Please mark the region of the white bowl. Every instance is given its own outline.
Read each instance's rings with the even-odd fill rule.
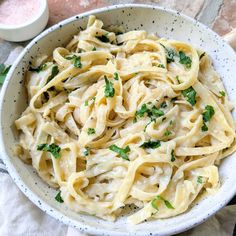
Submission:
[[[41,53],[51,54],[54,48],[66,44],[74,34],[78,33],[79,27],[86,27],[88,15],[93,14],[103,21],[107,25],[114,24],[123,25],[126,30],[137,29],[145,29],[151,32],[155,32],[164,37],[172,38],[188,42],[207,51],[213,59],[214,65],[219,74],[220,74],[231,100],[236,102],[236,84],[234,80],[236,73],[236,55],[232,48],[228,45],[216,34],[204,25],[177,12],[153,6],[141,5],[121,5],[119,6],[113,6],[91,11],[68,19],[50,28],[37,37],[29,44],[18,58],[12,67],[6,79],[1,96],[0,119],[0,143],[2,156],[9,172],[15,182],[28,198],[44,211],[57,219],[82,231],[96,235],[164,235],[174,234],[188,229],[201,223],[230,201],[236,192],[236,177],[235,173],[236,165],[236,158],[235,154],[225,159],[220,167],[220,174],[222,185],[218,192],[214,195],[209,196],[201,201],[185,213],[172,218],[145,222],[136,226],[132,226],[126,223],[126,216],[120,218],[115,222],[108,222],[95,217],[82,214],[78,214],[70,210],[63,204],[57,203],[54,199],[56,191],[47,186],[38,176],[31,166],[26,165],[17,157],[13,155],[12,148],[17,141],[16,132],[13,123],[25,108],[27,103],[26,99],[24,86],[22,82],[24,73],[31,59]],[[232,115],[236,116],[235,111]]]
[[[37,16],[36,16],[31,20],[23,24],[19,25],[14,25],[0,24],[0,38],[1,38],[8,41],[18,42],[25,41],[31,39],[37,35],[44,29],[47,24],[49,17],[49,12],[47,0],[40,0],[40,8]]]

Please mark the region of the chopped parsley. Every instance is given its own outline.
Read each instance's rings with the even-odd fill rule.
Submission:
[[[155,149],[161,146],[161,142],[159,140],[155,141],[153,141],[149,140],[149,141],[143,143],[140,147],[144,148],[148,148]]]
[[[202,184],[203,182],[203,176],[198,176],[197,179],[197,183]]]
[[[93,47],[92,51],[96,51],[97,50],[96,47]]]
[[[109,147],[110,150],[115,152],[121,156],[124,160],[130,161],[127,154],[128,152],[129,154],[130,150],[129,146],[126,146],[124,149],[117,146],[117,145],[114,144]]]
[[[47,82],[51,81],[59,72],[58,66],[53,66],[51,72],[51,74],[48,78]]]
[[[105,85],[106,83],[104,92],[105,96],[106,97],[113,97],[115,93],[115,89],[113,87],[113,83],[107,79],[106,74],[104,77],[105,81]]]
[[[183,96],[186,98],[189,103],[193,106],[196,104],[196,92],[193,88],[192,86],[187,89],[182,91]]]
[[[172,134],[172,132],[168,130],[166,130],[164,134],[164,136],[168,136]]]
[[[119,80],[119,76],[117,72],[114,73],[114,78],[115,80]]]
[[[31,67],[30,66],[29,71],[40,73],[38,72],[45,70],[47,66],[47,64],[45,63],[41,65],[40,66],[35,68]]]
[[[171,209],[175,209],[174,208],[171,203],[159,195],[156,197],[159,201],[160,200],[164,201],[165,204],[167,208]]]
[[[157,205],[156,202],[157,198],[154,198],[151,202],[152,207],[157,210],[159,210]]]
[[[143,104],[140,109],[136,111],[136,116],[143,117],[144,115],[148,110],[147,105],[145,104]]]
[[[215,113],[214,109],[211,105],[207,105],[205,108],[205,110],[202,115],[203,115],[203,121],[206,122],[210,121],[210,120]]]
[[[78,68],[82,68],[81,57],[79,56],[74,55],[70,56],[66,56],[65,58],[68,60],[72,60],[74,67]]]
[[[207,127],[206,123],[203,122],[203,124],[201,128],[201,129],[203,132],[208,131],[208,127]]]
[[[95,134],[96,133],[94,128],[88,128],[87,130],[87,134],[90,135]]]
[[[220,95],[223,97],[225,97],[225,91],[221,90],[223,91],[219,91]]]
[[[105,35],[101,35],[103,36],[96,36],[97,39],[105,43],[106,43],[110,41],[108,37]]]
[[[152,112],[147,115],[153,120],[154,117],[159,117],[164,115],[164,112],[163,111],[159,109],[154,106],[153,106],[151,110],[151,111]]]
[[[156,202],[158,200],[163,201],[165,205],[168,209],[175,209],[170,202],[159,195],[157,195],[152,201],[151,203],[152,207],[158,210],[158,208]]]
[[[81,57],[79,56],[80,57],[76,57],[74,60],[74,66],[77,68],[82,68]]]
[[[88,100],[86,100],[84,104],[86,106],[88,106]]]
[[[202,115],[203,117],[203,127],[202,125],[201,129],[203,132],[208,131],[208,128],[206,122],[209,122],[212,117],[215,113],[214,109],[211,105],[207,105],[205,108],[205,110]]]
[[[185,68],[191,68],[192,62],[191,58],[187,56],[186,55],[183,51],[179,51],[179,58],[180,58],[179,62],[184,65],[187,67]]]
[[[173,149],[171,152],[171,162],[174,162],[176,159],[175,154]]]
[[[61,148],[57,145],[55,143],[49,144],[43,143],[45,144],[40,144],[37,146],[37,150],[40,151],[46,151],[51,153],[54,157],[55,158],[57,159],[61,157],[60,152]]]
[[[164,115],[164,112],[156,107],[154,106],[151,107],[153,108],[148,108],[147,104],[150,105],[151,105],[151,101],[150,103],[144,104],[142,105],[140,109],[136,111],[136,116],[143,117],[146,112],[147,114],[147,115],[151,120],[152,121],[147,124],[148,125],[157,118]]]
[[[167,103],[165,101],[161,103],[160,107],[162,108],[166,108],[167,107]]]
[[[3,65],[5,64],[0,64],[0,84],[4,84],[3,83],[5,79],[7,74],[11,67],[11,65],[7,66]]]
[[[200,59],[201,61],[202,57],[204,57],[206,53],[204,52],[200,55],[199,59]]]
[[[146,132],[147,127],[153,120],[152,119],[145,125],[144,132]]]
[[[60,203],[63,203],[64,201],[61,196],[61,191],[59,191],[55,197],[55,200]]]
[[[162,64],[159,64],[158,67],[160,68],[164,68],[166,67]]]
[[[167,63],[170,63],[175,61],[174,58],[177,54],[175,50],[174,49],[165,47],[162,43],[161,46],[164,47],[166,54]]]

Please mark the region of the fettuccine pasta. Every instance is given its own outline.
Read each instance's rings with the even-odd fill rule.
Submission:
[[[214,193],[220,186],[218,167],[221,159],[235,151],[235,123],[231,114],[232,106],[229,101],[222,82],[213,67],[209,56],[204,52],[186,43],[157,37],[142,30],[124,32],[121,27],[110,27],[108,31],[103,28],[103,22],[91,15],[86,29],[79,32],[65,48],[59,47],[53,51],[53,55],[40,57],[31,65],[27,74],[26,83],[29,105],[15,124],[19,131],[19,144],[16,149],[18,156],[36,169],[40,177],[51,186],[60,189],[55,199],[77,212],[87,213],[104,219],[113,221],[122,214],[123,207],[133,204],[137,210],[127,220],[135,225],[150,218],[166,218],[175,216],[188,210],[193,201],[203,192]]]

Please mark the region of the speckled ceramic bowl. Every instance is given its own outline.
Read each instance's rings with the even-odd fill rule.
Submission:
[[[58,203],[54,199],[56,191],[47,186],[38,176],[31,166],[26,165],[17,157],[13,155],[12,148],[17,140],[16,133],[13,123],[14,121],[26,107],[26,99],[23,81],[24,72],[30,61],[37,55],[41,53],[51,54],[54,48],[66,44],[74,34],[77,34],[80,29],[86,26],[89,15],[94,14],[99,18],[107,25],[114,24],[123,25],[126,30],[140,29],[144,29],[150,32],[154,32],[161,36],[175,39],[185,41],[203,49],[209,53],[213,59],[214,66],[223,80],[231,101],[236,101],[236,84],[234,79],[236,74],[236,53],[220,37],[208,28],[196,21],[184,16],[177,12],[158,7],[142,5],[120,5],[99,9],[78,15],[64,21],[50,28],[41,34],[30,43],[18,58],[12,67],[4,84],[1,96],[1,119],[0,123],[1,133],[0,137],[1,151],[2,156],[9,172],[15,182],[28,198],[44,211],[64,223],[77,228],[82,231],[97,235],[143,235],[169,235],[184,231],[201,223],[230,201],[236,192],[236,177],[235,173],[236,165],[236,156],[233,155],[224,160],[220,168],[220,174],[222,182],[221,188],[215,195],[207,197],[185,213],[172,218],[145,222],[136,226],[132,226],[126,223],[126,217],[121,217],[115,222],[110,222],[104,221],[95,217],[82,214],[78,214],[70,210],[63,204]],[[234,118],[236,114],[234,111]]]

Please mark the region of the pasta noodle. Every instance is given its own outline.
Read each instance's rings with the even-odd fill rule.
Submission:
[[[15,124],[19,132],[18,156],[35,168],[42,179],[50,185],[60,190],[55,199],[64,203],[74,211],[87,213],[108,220],[114,220],[121,215],[124,205],[136,205],[139,209],[127,219],[135,225],[149,218],[168,218],[185,212],[196,198],[204,191],[211,193],[220,187],[218,168],[221,159],[235,151],[235,125],[231,114],[232,106],[229,101],[223,85],[207,54],[183,42],[159,38],[144,31],[135,31],[123,32],[120,27],[111,27],[111,32],[103,29],[103,22],[90,15],[87,28],[79,32],[65,48],[60,47],[55,49],[52,56],[40,57],[27,71],[26,85],[28,93],[29,105]]]

